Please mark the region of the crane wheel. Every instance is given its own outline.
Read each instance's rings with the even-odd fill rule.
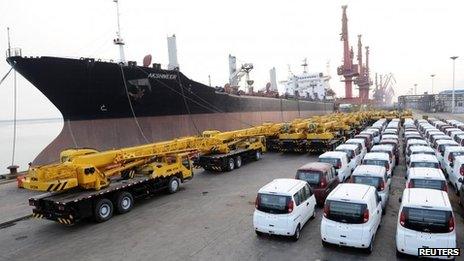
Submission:
[[[132,209],[134,204],[134,200],[132,194],[126,191],[122,191],[124,192],[119,193],[116,203],[117,211],[119,214],[123,214],[128,212]]]
[[[234,170],[235,166],[235,163],[233,158],[231,157],[229,158],[228,159],[226,169],[227,171],[231,171]]]
[[[94,209],[94,215],[95,221],[100,222],[98,223],[104,222],[110,219],[113,215],[113,204],[110,199],[103,198],[96,201]]]
[[[176,193],[179,189],[180,185],[180,181],[179,178],[175,177],[173,177],[169,180],[168,185],[168,192],[171,194]]]
[[[237,168],[237,169],[241,167],[242,165],[242,160],[241,156],[237,156],[235,159],[235,168]]]

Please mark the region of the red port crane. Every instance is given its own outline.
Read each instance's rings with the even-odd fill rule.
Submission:
[[[343,60],[343,65],[337,68],[337,74],[343,76],[344,78],[343,82],[345,82],[345,98],[352,98],[352,88],[353,78],[359,75],[358,65],[353,64],[353,51],[352,46],[350,50],[348,32],[348,21],[346,13],[347,5],[342,6],[343,11],[342,18],[342,26],[341,41],[343,41],[343,49],[344,53]]]
[[[365,102],[369,100],[369,94],[370,86],[372,85],[372,81],[370,80],[369,71],[369,47],[367,46],[365,47],[366,53],[366,63],[367,64],[363,65],[362,54],[362,48],[361,35],[358,35],[358,65],[360,70],[358,76],[355,80],[355,84],[358,85],[359,89],[359,98],[361,102]]]

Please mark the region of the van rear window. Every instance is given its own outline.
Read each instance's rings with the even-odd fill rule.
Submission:
[[[289,196],[276,195],[259,193],[258,196],[257,209],[260,211],[268,213],[277,214],[283,214],[288,213],[287,209],[287,205],[290,200],[291,202],[291,197]]]
[[[441,180],[421,179],[411,179],[410,182],[411,183],[410,186],[414,188],[426,188],[440,190],[445,190],[446,188],[446,182]]]
[[[314,171],[310,171],[300,170],[297,173],[297,179],[303,180],[307,181],[310,185],[318,185],[320,182],[321,176],[321,172]]]
[[[403,207],[402,214],[405,218],[405,222],[404,227],[413,230],[422,232],[435,233],[449,233],[449,222],[452,217],[452,213],[450,211],[438,210],[432,210],[419,208]]]
[[[411,167],[419,167],[430,168],[434,168],[438,169],[439,167],[439,163],[433,162],[411,162]]]
[[[367,204],[354,203],[338,201],[331,200],[327,200],[325,204],[328,204],[328,212],[326,218],[337,222],[357,224],[363,223],[363,215],[364,211],[367,207]]]
[[[412,154],[421,154],[430,155],[434,155],[436,154],[432,151],[414,151],[416,152],[412,152]]]
[[[382,166],[384,167],[389,165],[389,162],[385,160],[369,159],[364,159],[362,164],[365,165],[369,165]]]
[[[368,185],[373,186],[377,189],[381,188],[380,187],[380,182],[382,182],[381,178],[377,177],[376,177],[356,175],[354,176],[353,177],[353,183],[364,184]]]
[[[341,160],[336,158],[329,158],[323,157],[325,158],[319,158],[319,162],[327,163],[332,164],[337,170],[341,165]]]

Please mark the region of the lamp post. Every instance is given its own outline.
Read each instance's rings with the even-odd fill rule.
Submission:
[[[434,80],[435,74],[432,74],[430,75],[432,83],[432,88],[431,93],[433,96],[434,90]]]
[[[417,84],[414,84],[414,95],[417,95]]]
[[[453,56],[449,58],[453,60],[453,83],[452,87],[453,85],[452,92],[452,113],[456,112],[455,111],[455,60],[459,57],[457,56]]]

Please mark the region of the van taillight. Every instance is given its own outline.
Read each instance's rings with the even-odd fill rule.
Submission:
[[[461,165],[460,170],[460,175],[463,176],[464,176],[464,165]]]
[[[379,183],[381,184],[380,185],[379,190],[382,191],[385,189],[385,182],[383,181]]]
[[[453,161],[452,153],[449,153],[448,158],[448,160],[451,164]]]
[[[260,204],[259,194],[258,196],[257,194],[255,201],[255,208],[258,208]]]
[[[448,187],[446,183],[447,182],[443,182],[442,189],[443,191],[448,192]]]
[[[293,200],[289,200],[287,203],[287,212],[290,213],[292,212],[294,207],[294,203]]]
[[[407,187],[408,188],[413,188],[414,186],[414,184],[412,180],[408,182]]]
[[[369,218],[369,210],[367,208],[364,210],[363,217],[363,223],[364,223],[368,222]]]
[[[326,177],[324,175],[321,179],[320,183],[320,187],[325,187],[327,183]]]
[[[406,214],[403,210],[400,214],[400,221],[399,221],[401,226],[404,226],[406,221]]]
[[[330,213],[330,203],[328,203],[326,202],[324,206],[324,208],[323,213],[324,217],[328,217]]]
[[[385,167],[388,172],[389,170],[389,163],[385,163]]]
[[[336,169],[337,167],[337,169],[341,168],[341,161],[337,161]]]
[[[449,232],[452,232],[454,229],[455,225],[454,221],[454,217],[452,215],[449,220],[448,225]]]

